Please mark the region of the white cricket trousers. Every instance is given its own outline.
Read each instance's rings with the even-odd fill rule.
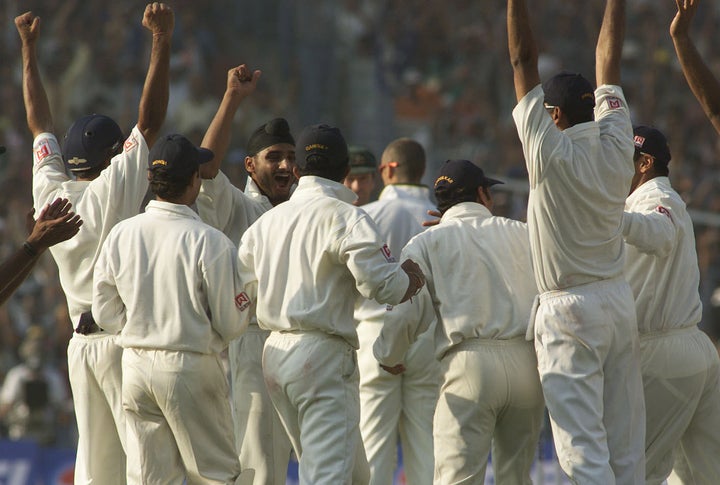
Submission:
[[[634,301],[630,287],[621,276],[563,290],[547,292],[540,295],[535,321],[535,344],[539,372],[552,427],[554,441],[561,467],[574,483],[585,485],[644,485],[645,412],[640,363],[639,342]]]
[[[647,333],[640,336],[641,358],[647,417],[646,438],[646,484],[659,485],[671,474],[676,449],[686,466],[677,468],[676,472],[686,484],[720,484],[720,360],[716,349],[706,334],[699,330],[695,324],[684,328]]]
[[[263,379],[262,360],[263,347],[270,332],[251,324],[243,335],[229,343],[229,358],[231,378],[232,402],[236,446],[239,452],[239,459],[243,471],[254,470],[254,485],[285,485],[291,449],[291,443],[272,403]]]
[[[433,478],[433,416],[438,396],[440,381],[439,363],[435,358],[433,330],[426,331],[408,350],[404,364],[407,370],[399,375],[393,375],[382,369],[373,354],[373,345],[382,328],[382,322],[366,321],[359,324],[357,328],[360,347],[358,354],[360,373],[360,430],[370,469],[370,485],[387,485],[392,483],[397,463],[397,445],[399,437],[402,447],[404,472],[409,485],[431,485]]]
[[[544,403],[533,343],[521,338],[510,340],[467,339],[452,347],[441,360],[443,380],[434,420],[435,469],[434,482],[439,485],[458,484],[484,484],[488,455],[491,449],[495,483],[506,485],[531,485],[530,470],[537,449],[544,410]]]
[[[122,485],[126,484],[125,471],[126,466],[125,445],[125,417],[122,407],[121,388],[122,384],[121,363],[123,349],[116,344],[116,336],[103,333],[84,335],[74,333],[68,344],[68,369],[78,431],[78,440],[74,479],[76,485],[98,484],[109,485]]]
[[[367,484],[369,473],[358,425],[360,412],[358,383],[359,379],[356,352],[344,339],[318,331],[303,332],[272,332],[266,342],[263,355],[263,370],[266,384],[273,403],[288,434],[299,461],[299,476],[301,485],[326,485]]]
[[[126,348],[122,359],[123,381],[122,389],[123,405],[127,420],[128,485],[155,485],[182,484],[185,477],[188,485],[203,484],[234,484],[240,475],[240,466],[234,445],[228,381],[219,356],[191,352]]]

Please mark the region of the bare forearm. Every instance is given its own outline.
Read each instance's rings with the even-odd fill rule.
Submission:
[[[41,253],[39,250],[34,256],[23,246],[17,250],[4,262],[0,266],[0,305],[4,304],[27,277],[37,261]]]
[[[598,86],[605,84],[619,85],[621,80],[620,71],[620,64],[625,33],[625,0],[608,0],[606,6],[596,49],[596,81]]]
[[[23,42],[22,48],[23,70],[23,95],[26,111],[26,115],[28,127],[34,137],[44,132],[53,132],[53,122],[46,92],[43,85],[38,66],[35,43],[28,44]]]
[[[720,84],[703,60],[689,36],[685,35],[678,35],[673,37],[674,46],[684,74],[690,88],[715,128],[720,134]]]
[[[514,79],[516,94],[518,101],[524,97],[530,90],[540,82],[537,65],[538,61],[538,52],[531,28],[525,0],[508,0],[507,20],[508,38],[508,45],[510,60],[514,73]]]
[[[201,165],[200,172],[201,178],[210,179],[215,177],[220,169],[221,164],[227,152],[231,137],[233,119],[243,98],[236,94],[226,92],[214,117],[202,141],[201,146],[212,150],[214,154],[214,158],[208,163]]]
[[[143,89],[139,107],[138,122],[138,127],[143,134],[148,146],[152,146],[158,135],[165,120],[169,95],[169,67],[171,40],[172,32],[163,32],[161,33],[153,33],[152,47],[149,66]]]

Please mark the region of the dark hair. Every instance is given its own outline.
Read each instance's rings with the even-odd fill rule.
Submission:
[[[567,110],[563,109],[563,113],[564,113],[567,119],[569,124],[572,126],[582,123],[589,122],[594,120],[594,107],[586,106],[576,108]]]
[[[442,186],[435,189],[435,195],[437,202],[437,207],[440,212],[444,214],[448,209],[462,202],[475,202],[477,199],[477,189],[470,189],[466,187],[459,187],[451,188]]]
[[[307,156],[306,160],[306,164],[304,168],[297,166],[297,170],[301,176],[309,175],[322,177],[333,181],[340,182],[345,178],[348,167],[348,159],[346,159],[344,163],[336,164],[330,164],[328,158],[322,155],[315,154]]]
[[[153,194],[165,200],[173,200],[182,196],[186,189],[191,183],[193,177],[197,171],[193,172],[187,175],[168,174],[167,167],[158,165],[148,169],[150,176],[149,186]]]

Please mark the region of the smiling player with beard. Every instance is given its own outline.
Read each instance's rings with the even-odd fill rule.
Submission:
[[[245,167],[249,174],[244,192],[232,184],[220,170],[220,164],[228,148],[233,117],[242,99],[252,92],[259,76],[259,70],[252,74],[245,68],[234,78],[231,74],[228,79],[228,91],[202,143],[212,149],[216,158],[202,166],[203,185],[197,203],[198,213],[205,222],[219,229],[237,245],[248,227],[264,213],[288,199],[296,179],[293,174],[295,162],[295,143],[286,120],[282,118],[273,119],[258,127],[250,136],[246,148]],[[263,346],[270,332],[259,328],[253,314],[247,332],[229,344],[232,399],[236,443],[242,470],[254,469],[254,484],[285,485],[291,444],[267,393],[261,367]],[[244,86],[241,96],[230,96],[231,92],[241,87],[237,83]]]
[[[252,196],[265,196],[273,207],[289,198],[292,185],[295,181],[292,171],[295,161],[295,146],[286,120],[282,118],[276,118],[257,128],[248,142],[248,155],[245,159],[245,167],[249,175],[246,188],[246,193]]]

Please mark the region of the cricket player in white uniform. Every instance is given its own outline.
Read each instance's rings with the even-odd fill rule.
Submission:
[[[33,197],[36,210],[58,197],[68,199],[85,223],[75,237],[50,249],[58,266],[60,281],[67,298],[70,316],[76,331],[68,346],[68,366],[78,431],[78,443],[75,473],[75,484],[96,483],[106,485],[125,483],[125,418],[121,404],[121,380],[120,361],[122,352],[112,332],[102,330],[103,321],[94,323],[91,312],[93,268],[103,242],[115,223],[139,213],[147,188],[147,155],[164,121],[168,102],[170,42],[174,26],[174,14],[166,4],[152,2],[145,9],[141,24],[153,34],[148,71],[140,102],[137,123],[126,140],[117,124],[107,116],[93,115],[78,119],[67,132],[62,152],[55,136],[51,112],[39,72],[36,53],[41,19],[28,12],[16,18],[15,23],[22,41],[23,75],[23,90],[28,126],[34,137]],[[74,177],[67,176],[66,167],[71,171]]]
[[[122,401],[127,420],[128,483],[142,485],[177,483],[235,484],[240,474],[240,466],[234,445],[228,383],[218,354],[246,328],[251,303],[238,276],[235,245],[219,231],[205,224],[191,208],[200,189],[199,165],[213,157],[212,151],[197,148],[182,135],[166,135],[153,147],[148,158],[150,187],[157,198],[149,203],[145,212],[117,224],[109,234],[98,259],[94,272],[93,313],[109,332],[121,331],[117,342],[124,350],[122,360]]]
[[[245,167],[249,173],[245,193],[233,185],[219,169],[218,156],[204,170],[204,175],[212,178],[204,180],[197,205],[201,218],[221,231],[237,245],[247,228],[261,215],[277,204],[288,200],[294,179],[292,171],[295,157],[295,143],[286,120],[277,117],[257,128],[248,139]],[[287,471],[291,450],[291,444],[268,395],[262,372],[262,350],[270,332],[259,327],[253,313],[247,332],[229,344],[232,400],[236,443],[243,470],[254,470],[254,484],[285,485],[287,478]]]
[[[676,447],[690,469],[682,477],[685,483],[720,483],[720,360],[712,342],[697,326],[701,318],[702,307],[698,290],[700,277],[692,221],[680,196],[670,185],[668,164],[672,158],[665,136],[657,129],[645,125],[634,128],[635,170],[630,195],[627,199],[623,223],[623,234],[627,243],[625,273],[635,297],[640,338],[641,360],[647,417],[646,434],[646,484],[662,484],[671,473]]]
[[[436,200],[443,215],[438,225],[413,238],[402,251],[402,256],[416,261],[427,278],[427,288],[411,301],[394,307],[386,313],[385,324],[374,346],[374,355],[385,368],[395,369],[418,336],[429,328],[442,375],[440,395],[434,417],[435,483],[484,483],[487,461],[491,448],[496,482],[507,484],[529,484],[531,467],[539,437],[544,408],[544,404],[533,343],[524,340],[532,302],[537,292],[533,277],[527,228],[525,224],[492,215],[491,186],[501,182],[486,177],[481,169],[467,160],[450,160],[443,165],[435,185]]]
[[[524,0],[508,0],[508,43],[518,104],[512,112],[523,147],[529,178],[528,225],[535,277],[540,295],[528,334],[534,335],[538,365],[560,465],[573,481],[584,484],[639,484],[644,482],[645,411],[640,370],[639,343],[632,291],[623,276],[624,252],[622,230],[623,211],[632,176],[632,130],[628,108],[620,85],[620,61],[625,29],[625,1],[611,0],[607,2],[596,50],[597,90],[579,74],[561,73],[540,85],[536,49]]]
[[[357,197],[353,204],[356,206],[363,206],[371,202],[374,196],[378,178],[378,170],[376,158],[372,152],[365,147],[357,145],[349,145],[348,150],[350,165],[350,171],[343,181],[344,185],[355,193]]]
[[[244,234],[239,250],[240,274],[252,299],[257,294],[256,311],[259,327],[273,331],[266,341],[263,356],[263,372],[270,396],[299,458],[300,484],[319,484],[367,483],[367,465],[359,433],[359,397],[356,352],[358,341],[353,318],[353,309],[358,293],[381,302],[395,304],[407,299],[423,286],[425,279],[411,260],[398,265],[381,239],[376,226],[364,211],[351,205],[356,196],[341,183],[348,171],[348,148],[338,129],[324,125],[306,127],[297,142],[295,173],[300,182],[289,200],[263,215]]]
[[[433,418],[440,382],[439,364],[433,356],[433,332],[429,331],[417,340],[405,356],[403,373],[394,375],[381,369],[372,353],[372,347],[382,328],[386,307],[371,300],[361,299],[355,313],[359,341],[358,360],[360,371],[360,388],[361,412],[360,429],[371,472],[370,485],[391,484],[397,464],[397,445],[399,437],[402,447],[403,467],[408,483],[418,485],[433,483]],[[393,254],[398,254],[411,238],[423,230],[422,222],[427,219],[427,211],[437,209],[429,197],[429,188],[420,184],[426,167],[424,150],[419,143],[408,138],[400,138],[390,143],[383,152],[378,170],[385,185],[378,200],[362,206],[375,222]]]

